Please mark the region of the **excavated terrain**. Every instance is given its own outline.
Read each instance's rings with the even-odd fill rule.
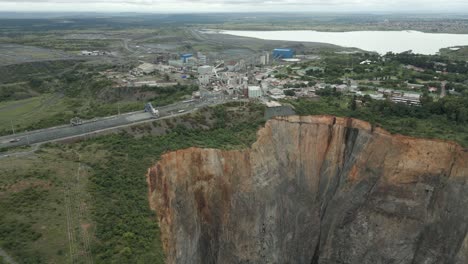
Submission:
[[[158,217],[167,263],[305,263],[309,264],[356,263],[400,263],[449,263],[468,264],[468,152],[455,143],[394,135],[360,120],[327,116],[291,116],[272,119],[258,133],[258,139],[250,149],[229,151],[210,149],[191,148],[168,153],[148,172],[149,200]]]

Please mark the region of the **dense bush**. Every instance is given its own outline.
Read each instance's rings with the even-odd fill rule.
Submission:
[[[386,100],[379,101],[370,99],[369,96],[358,98],[364,103],[353,110],[351,105],[352,101],[349,98],[331,96],[323,96],[320,101],[312,101],[305,99],[291,102],[295,107],[297,113],[303,115],[310,115],[329,114],[339,116],[347,116],[361,119],[382,127],[390,132],[419,137],[446,139],[456,141],[465,147],[468,146],[468,128],[466,116],[468,116],[466,110],[467,105],[466,98],[462,97],[447,97],[436,102],[429,101],[421,106],[411,106],[404,104],[396,103]]]
[[[237,119],[232,114],[228,113],[227,106],[218,106],[212,109],[215,116],[214,128],[209,130],[189,129],[181,124],[173,126],[171,132],[162,136],[147,136],[137,139],[127,134],[112,135],[101,137],[88,141],[82,144],[98,144],[112,154],[102,163],[92,165],[94,172],[91,178],[91,192],[94,202],[93,218],[96,224],[96,237],[98,242],[93,247],[93,253],[97,263],[165,263],[157,225],[157,219],[153,212],[149,209],[147,197],[147,186],[144,175],[147,171],[164,152],[193,146],[230,149],[248,147],[255,141],[257,129],[263,124],[263,106],[249,105],[245,111],[251,114],[245,118]]]
[[[41,233],[36,232],[33,228],[34,221],[29,216],[34,207],[40,206],[41,202],[47,197],[47,191],[34,188],[31,187],[11,195],[0,201],[0,210],[3,212],[10,212],[10,214],[0,214],[0,247],[11,253],[20,263],[31,264],[36,264],[45,263],[43,259],[38,252],[30,251],[28,245],[32,242],[36,241],[41,237]],[[15,218],[11,217],[12,213],[25,216],[27,217]]]

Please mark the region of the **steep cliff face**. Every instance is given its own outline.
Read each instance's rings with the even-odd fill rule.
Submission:
[[[414,263],[468,263],[468,153],[454,143],[391,135],[378,128],[374,129],[367,123],[358,120],[325,116],[293,117],[271,119],[258,133],[258,139],[251,149],[240,151],[227,151],[193,148],[167,153],[148,173],[150,206],[157,212],[168,263]]]

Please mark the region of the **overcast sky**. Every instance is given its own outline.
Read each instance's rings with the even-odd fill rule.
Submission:
[[[416,11],[425,12],[429,11],[436,12],[468,12],[468,0],[301,0],[190,0],[80,0],[0,0],[0,11],[78,11],[117,12],[159,12],[163,13],[172,12],[245,12],[335,12],[380,11],[403,12],[412,12]]]

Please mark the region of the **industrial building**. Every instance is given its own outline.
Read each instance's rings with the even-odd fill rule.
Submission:
[[[198,52],[197,55],[198,60],[200,64],[205,65],[207,62],[207,56],[203,54],[200,52]]]
[[[198,67],[198,73],[201,74],[212,74],[213,72],[214,67],[213,69],[213,67],[208,65],[206,65]]]
[[[294,51],[293,49],[285,48],[277,48],[273,50],[273,54],[272,55],[274,59],[289,59],[294,57]]]
[[[263,53],[260,57],[260,64],[263,65],[268,65],[269,63],[270,58],[270,54],[267,52],[263,52]]]
[[[211,76],[206,74],[201,74],[203,75],[199,75],[198,78],[199,84],[202,86],[207,86],[210,82]]]
[[[183,63],[187,63],[189,58],[193,57],[193,54],[185,53],[187,54],[181,54],[181,55],[180,57]]]
[[[251,98],[257,98],[262,96],[262,91],[260,87],[258,86],[249,86],[248,89],[248,97]]]

